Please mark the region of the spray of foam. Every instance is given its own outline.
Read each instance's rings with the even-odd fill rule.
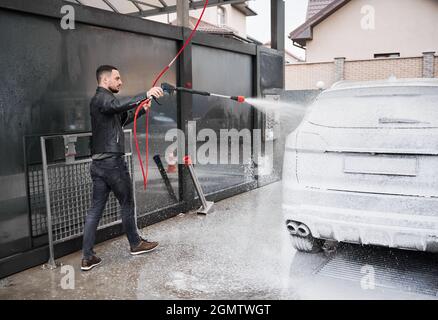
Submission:
[[[274,112],[278,114],[282,122],[290,122],[294,123],[298,121],[299,122],[302,120],[306,111],[306,107],[302,105],[294,103],[284,102],[277,101],[273,100],[254,98],[246,98],[245,102],[251,105],[258,110],[265,113]]]

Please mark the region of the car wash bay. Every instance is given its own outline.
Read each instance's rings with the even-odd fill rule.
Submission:
[[[0,89],[1,145],[0,168],[0,278],[46,262],[49,258],[46,195],[44,180],[43,150],[45,150],[54,224],[62,226],[59,233],[55,234],[55,258],[80,250],[83,219],[90,200],[89,160],[90,156],[90,131],[89,102],[96,88],[95,69],[102,64],[113,64],[121,71],[124,83],[120,98],[139,93],[150,87],[153,79],[172,59],[189,35],[190,30],[75,4],[75,30],[63,30],[60,24],[62,1],[44,0],[37,3],[31,2],[2,1],[0,5],[0,37],[7,46],[3,46],[0,55],[0,65],[6,78]],[[248,105],[238,106],[236,102],[210,97],[195,97],[188,94],[171,96],[151,109],[149,124],[149,175],[147,192],[142,191],[143,182],[135,151],[128,156],[127,160],[133,170],[139,227],[147,226],[200,206],[188,171],[180,164],[176,171],[168,174],[169,180],[176,197],[169,193],[153,159],[158,154],[166,167],[165,151],[172,141],[165,141],[165,134],[171,129],[180,129],[187,133],[187,121],[196,121],[197,132],[207,127],[218,133],[220,129],[262,129],[263,117]],[[189,85],[196,89],[228,95],[261,96],[268,90],[281,90],[283,86],[283,56],[279,51],[203,33],[197,33],[191,43],[161,80],[178,86]],[[196,165],[196,172],[209,201],[217,201],[278,180],[281,164],[276,163],[275,174],[259,182],[250,159],[242,159],[237,165]],[[97,238],[98,242],[120,235],[122,231],[116,200],[111,196]],[[140,117],[138,131],[143,160],[145,156],[145,119]],[[71,151],[76,154],[74,158],[65,156]],[[45,139],[45,149],[41,145],[41,136]],[[253,151],[251,158],[260,156]],[[277,143],[275,152],[282,149]],[[128,132],[126,146],[130,145]],[[70,147],[75,139],[74,149]]]
[[[249,107],[239,107],[234,102],[187,95],[174,96],[150,112],[150,173],[147,193],[142,190],[142,179],[134,153],[130,158],[134,171],[139,225],[146,236],[162,243],[156,251],[142,257],[131,257],[117,217],[117,205],[113,198],[108,208],[107,223],[99,230],[97,250],[105,262],[90,273],[81,273],[79,267],[81,238],[77,235],[63,238],[55,246],[55,255],[59,262],[74,269],[75,290],[65,290],[61,286],[64,269],[44,270],[39,267],[49,258],[40,137],[49,137],[46,148],[48,162],[57,164],[54,186],[61,180],[58,197],[63,200],[66,193],[86,194],[88,171],[87,162],[76,165],[66,164],[64,137],[90,132],[88,103],[95,90],[94,70],[98,64],[109,63],[118,66],[124,78],[124,88],[121,95],[133,95],[149,87],[155,74],[171,60],[190,32],[184,29],[76,5],[76,28],[73,32],[61,29],[59,23],[60,2],[53,0],[24,3],[4,0],[0,6],[0,39],[9,44],[0,51],[0,66],[7,76],[0,90],[1,143],[0,166],[0,299],[65,298],[151,298],[288,299],[327,298],[435,298],[437,291],[436,261],[429,254],[348,245],[341,247],[333,254],[301,254],[292,249],[281,212],[281,185],[279,181],[282,155],[280,142],[274,141],[274,175],[262,179],[253,173],[244,158],[239,165],[215,166],[197,165],[196,170],[208,199],[216,201],[215,212],[206,216],[196,215],[192,210],[200,205],[187,172],[180,166],[168,176],[177,199],[169,195],[152,157],[158,154],[164,159],[166,147],[171,143],[164,140],[165,133],[172,128],[186,129],[187,120],[196,120],[198,129],[263,129],[264,117]],[[283,88],[283,57],[278,51],[198,33],[190,46],[166,75],[163,81],[180,85],[192,83],[194,88],[229,95],[264,96]],[[78,208],[58,201],[62,213],[80,225],[89,200],[85,195]],[[78,137],[76,149],[78,159],[89,159],[89,136]],[[363,289],[361,284],[368,271],[367,265],[375,266],[376,288]],[[80,177],[67,189],[62,182],[73,177]],[[145,132],[144,122],[140,121],[139,133]],[[140,138],[140,145],[144,146],[144,133]]]

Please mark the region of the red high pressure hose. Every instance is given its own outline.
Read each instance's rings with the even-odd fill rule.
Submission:
[[[143,178],[144,186],[145,191],[147,187],[148,169],[149,146],[148,143],[148,133],[149,111],[149,107],[147,110],[145,115],[146,119],[145,137],[146,143],[146,150],[145,165],[146,169],[144,168],[137,137],[137,119],[139,111],[150,101],[150,98],[140,103],[135,112],[134,121],[134,137],[137,154],[140,165]],[[158,75],[153,82],[152,87],[155,87],[160,78],[166,73],[186,47],[190,42],[197,29],[200,22],[202,18],[208,4],[208,0],[205,0],[204,6],[200,16],[194,28],[185,42],[174,58],[172,60]]]

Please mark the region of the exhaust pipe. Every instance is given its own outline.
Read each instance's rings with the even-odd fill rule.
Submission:
[[[289,221],[287,224],[287,228],[290,234],[293,235],[297,235],[298,233],[298,224],[292,221]]]
[[[298,235],[302,237],[306,237],[310,235],[310,231],[308,227],[306,225],[302,224],[300,224],[297,229],[297,231]]]

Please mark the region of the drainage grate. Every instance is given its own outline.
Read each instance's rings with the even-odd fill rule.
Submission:
[[[339,252],[331,259],[317,272],[317,274],[338,279],[354,281],[360,286],[362,278],[372,270],[374,271],[375,287],[393,289],[399,291],[436,296],[438,295],[438,268],[436,268],[436,262],[430,255],[420,252],[384,251],[380,250],[368,251],[357,250],[353,251]]]

